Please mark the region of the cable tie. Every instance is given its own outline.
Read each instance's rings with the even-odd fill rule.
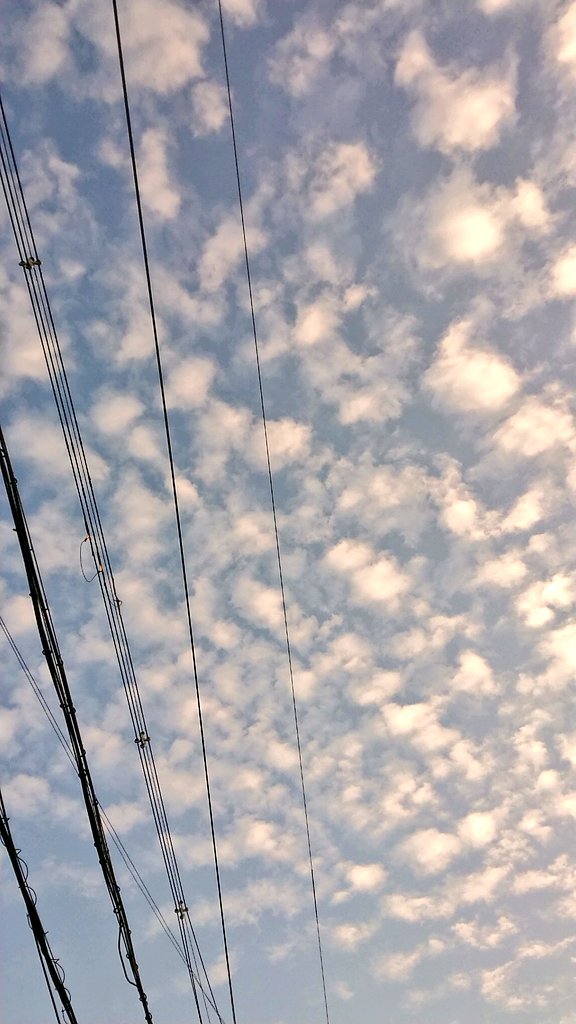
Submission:
[[[150,743],[150,738],[143,729],[139,734],[139,736],[135,738],[134,742],[138,745],[140,749],[144,749],[145,745]]]

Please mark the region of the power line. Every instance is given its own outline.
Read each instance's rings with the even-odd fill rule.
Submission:
[[[252,286],[252,281],[244,212],[244,206],[233,108],[222,2],[218,0],[218,8],[234,160],[245,263],[257,373],[265,446],[267,467],[279,579],[294,721],[308,853],[320,968],[326,1023],[330,1024],[318,906],[307,802],[300,734],[298,709],[295,691],[293,667],[280,543],[267,422],[267,418]]]
[[[30,927],[32,931],[56,1020],[60,1023],[60,1018],[53,989],[56,991],[62,1005],[62,1014],[70,1024],[77,1024],[77,1019],[72,1006],[70,993],[64,984],[65,976],[57,958],[54,957],[38,912],[36,894],[28,882],[28,867],[20,856],[21,851],[16,848],[11,832],[2,793],[0,789],[0,840],[5,847],[24,901]]]
[[[196,985],[199,960],[210,996],[204,1003],[206,1014],[210,1018],[209,1005],[216,1005],[210,982],[190,917],[173,840],[135,671],[101,519],[43,274],[2,101],[0,96],[0,172],[2,186],[44,356],[84,521],[85,532],[95,564],[106,615],[126,698],[147,792],[176,915],[198,1017],[203,1021]]]
[[[0,467],[24,565],[43,653],[61,706],[66,724],[75,767],[79,778],[89,823],[106,885],[118,923],[118,943],[123,942],[133,981],[128,977],[122,957],[121,962],[127,981],[137,989],[147,1024],[154,1024],[141,979],[125,908],[121,895],[103,828],[100,813],[86,754],[65,670],[29,530],[3,433],[0,426]]]
[[[140,236],[154,343],[165,435],[170,471],[171,488],[176,525],[180,563],[198,715],[212,845],[223,942],[233,1024],[237,1024],[222,890],[215,827],[202,706],[190,605],[190,596],[174,461],[170,426],[167,408],[162,360],[161,356],[146,236],[140,191],[139,178],[132,125],[117,0],[112,1],[125,115],[132,170]]]
[[[186,958],[182,948],[135,864],[126,847],[103,807],[99,805],[100,813],[106,829],[118,851],[129,873],[151,909],[161,927],[182,961],[186,966]],[[37,681],[30,670],[20,650],[1,615],[0,616],[0,626],[16,658],[62,747],[71,765],[75,769],[75,764],[70,746],[51,709]],[[196,984],[217,1014],[217,1008],[203,989],[200,979],[196,978]]]

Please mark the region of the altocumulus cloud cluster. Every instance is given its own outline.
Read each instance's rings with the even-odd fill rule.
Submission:
[[[576,429],[574,420],[576,233],[576,3],[573,0],[226,0],[223,2],[332,1024],[574,1023],[576,720]],[[178,4],[176,0],[121,0],[121,19],[190,579],[192,610],[239,1022],[244,1024],[317,1024],[323,1015],[277,566],[216,3]],[[211,978],[226,1015],[224,974],[194,695],[151,332],[122,106],[111,5],[101,0],[5,4],[0,60],[3,96],[114,567],[191,913]],[[167,917],[174,919],[97,584],[84,582],[78,552],[85,534],[23,278],[4,212],[0,262],[3,421],[92,766],[98,796]],[[118,965],[114,929],[73,773],[8,646],[2,649],[0,779],[17,844],[27,861],[79,1018],[87,1024],[123,1024],[139,1011]],[[191,992],[181,964],[121,863],[118,867],[145,984],[157,1024],[191,1019]],[[46,998],[24,914],[6,859],[2,861],[3,1021],[27,1024],[46,1013]],[[48,699],[52,699],[10,516],[2,501],[2,615]]]

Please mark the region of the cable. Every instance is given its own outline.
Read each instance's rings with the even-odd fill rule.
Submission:
[[[274,488],[260,357],[245,220],[244,209],[230,80],[222,4],[221,0],[217,0],[229,112],[239,207],[250,309],[264,437],[277,560],[291,692],[303,807],[309,859],[309,863],[319,958],[326,1024],[330,1024],[323,955],[314,869],[300,735],[298,710],[295,691],[294,678],[287,610]]]
[[[177,938],[168,924],[150,891],[130,855],[126,847],[103,807],[99,804],[100,812],[105,826],[127,869],[183,963],[186,964],[186,958]],[[30,670],[4,620],[0,614],[0,626],[14,654],[73,768],[75,764],[71,748],[54,715],[39,685]],[[200,980],[196,977],[196,984],[214,1011],[218,1013],[217,1009],[203,989]]]
[[[150,806],[173,901],[192,990],[200,1023],[202,1016],[196,990],[199,960],[210,996],[210,1005],[215,1006],[214,996],[189,913],[183,889],[182,881],[134,666],[101,519],[51,308],[2,101],[0,96],[0,176],[19,256],[19,264],[23,270],[62,431],[84,520],[84,528],[94,562],[98,569],[98,580],[131,720]],[[205,1003],[206,1014],[211,1016]]]
[[[37,909],[37,896],[28,883],[28,869],[13,841],[2,793],[0,789],[0,840],[5,847],[25,904],[29,922],[34,938],[51,1001],[57,1021],[60,1019],[54,996],[53,989],[55,989],[62,1005],[62,1014],[66,1016],[70,1024],[78,1024],[72,1005],[70,993],[64,983],[64,973],[51,949]]]
[[[190,597],[174,462],[171,434],[166,400],[164,378],[145,229],[126,77],[117,0],[112,1],[126,124],[130,153],[139,228],[152,327],[166,441],[169,463],[172,494],[178,541],[179,554],[196,697],[212,845],[221,924],[233,1024],[237,1024],[221,882],[216,837],[200,689],[190,606]]]
[[[21,551],[43,653],[63,712],[68,732],[70,745],[81,787],[90,827],[104,878],[118,923],[119,933],[124,944],[134,984],[137,990],[147,1024],[154,1024],[140,976],[127,917],[103,828],[87,758],[65,670],[22,503],[3,434],[0,426],[0,464],[8,501]]]
[[[90,583],[94,581],[97,577],[98,573],[102,571],[102,567],[98,566],[92,576],[87,576],[84,567],[82,557],[82,550],[85,543],[89,541],[89,537],[85,536],[80,544],[79,551],[79,562],[81,571],[85,582]]]

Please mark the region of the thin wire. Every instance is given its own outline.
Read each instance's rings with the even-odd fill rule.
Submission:
[[[43,959],[40,948],[37,942],[35,941],[36,948],[39,956],[42,971],[48,991],[49,996],[56,1020],[60,1023],[60,1014],[58,1010],[50,982],[48,971]]]
[[[295,690],[293,667],[280,543],[271,459],[260,357],[245,220],[244,207],[230,80],[223,12],[221,0],[217,0],[218,8],[229,112],[244,254],[259,391],[265,446],[267,467],[279,579],[294,721],[308,852],[320,968],[326,1023],[330,1024],[318,906],[304,774],[299,724],[299,718]]]
[[[80,567],[84,580],[88,583],[93,582],[101,571],[101,567],[98,567],[95,572],[91,577],[88,577],[84,569],[82,558],[82,550],[85,543],[89,541],[89,537],[85,536],[80,544],[79,551],[79,557]]]
[[[155,352],[170,473],[172,495],[178,542],[179,555],[196,697],[212,844],[221,926],[233,1024],[237,1023],[222,890],[216,836],[203,716],[194,637],[190,607],[190,596],[174,461],[170,426],[168,414],[163,370],[144,221],[134,140],[129,101],[117,0],[112,0],[125,116],[131,161],[138,220]]]

